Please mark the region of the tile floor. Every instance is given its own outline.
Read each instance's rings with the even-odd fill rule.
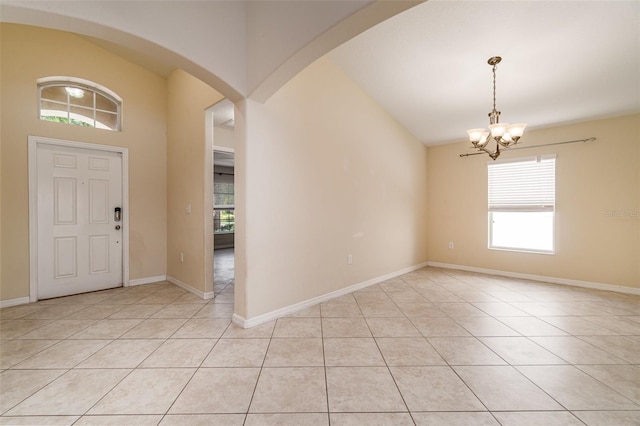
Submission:
[[[203,301],[168,282],[116,289],[0,309],[0,424],[115,425],[537,425],[640,425],[640,297],[432,268],[425,268],[310,308],[295,315],[245,330],[231,324],[233,289],[232,279],[218,280],[219,297],[211,301]]]

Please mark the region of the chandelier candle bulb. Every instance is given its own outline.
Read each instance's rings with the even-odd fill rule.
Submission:
[[[519,123],[517,124],[513,124],[509,126],[509,128],[508,132],[513,139],[516,144],[520,138],[523,134],[525,127],[527,126],[526,123]]]
[[[474,146],[480,141],[484,133],[485,133],[485,129],[481,128],[477,129],[473,129],[467,130],[470,140]]]
[[[491,134],[494,139],[499,140],[505,134],[508,123],[498,123],[494,124],[491,124],[489,127]]]

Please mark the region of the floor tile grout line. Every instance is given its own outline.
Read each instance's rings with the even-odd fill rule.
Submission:
[[[9,367],[3,369],[3,371],[16,369],[15,367],[33,357],[34,357],[48,349],[56,345],[62,341],[63,340],[57,340],[56,342],[50,345],[45,347],[39,351],[16,363]],[[43,340],[50,340],[48,339],[37,339],[38,341]],[[55,339],[50,339],[53,340]]]
[[[256,393],[264,367],[265,360],[274,335],[278,320],[276,319],[272,330],[269,339],[269,343],[267,344],[267,348],[263,357],[263,359],[259,369],[255,384],[253,388],[249,402],[246,408],[245,417],[243,422],[243,426],[246,422]]]
[[[592,379],[595,380],[604,386],[610,389],[614,392],[623,397],[629,401],[637,406],[637,410],[640,410],[640,401],[637,401],[620,392],[616,389],[605,383],[601,380],[584,370],[579,367],[579,365],[588,365],[586,364],[572,364],[571,366],[580,372],[587,375]],[[597,365],[605,365],[603,364],[590,364],[590,366]],[[624,363],[620,365],[625,365]]]
[[[534,385],[537,388],[560,406],[565,410],[571,412],[571,410],[563,404],[561,402],[548,392],[517,368],[517,366],[511,366],[513,369],[530,383]]]
[[[328,375],[327,370],[325,342],[324,331],[324,325],[322,319],[322,306],[320,306],[320,332],[322,347],[322,360],[324,376],[325,386],[325,392],[327,412],[327,418],[328,426],[331,426],[331,416],[329,394]]]
[[[96,406],[111,392],[121,383],[135,371],[135,367],[130,369],[122,369],[125,370],[129,370],[129,372],[123,376],[120,380],[107,390],[101,397],[97,399],[97,401],[85,410],[80,416],[80,418],[85,415],[86,415]]]
[[[600,337],[598,336],[572,336],[594,347],[595,348],[602,350],[615,357],[625,362],[625,363],[632,364],[628,360],[618,355],[617,355],[609,350],[596,345],[584,339],[584,337]],[[618,336],[625,338],[629,340],[627,336]]]
[[[63,370],[67,370],[55,378],[48,382],[44,384],[40,387],[24,398],[19,402],[15,404],[11,407],[5,410],[3,411],[5,412],[0,413],[0,417],[4,416],[9,412],[37,393],[57,380],[61,377],[68,373],[71,369],[65,369]]]
[[[193,372],[190,376],[189,378],[178,393],[174,399],[169,405],[166,410],[162,415],[162,420],[167,415],[168,415],[171,410],[180,397],[191,382],[199,370],[198,368],[193,368]]]
[[[374,336],[369,323],[367,322],[365,316],[365,323],[367,326],[380,355],[385,365],[386,369],[394,384],[395,388],[403,403],[406,409],[410,416],[413,423],[416,424],[414,417],[412,416],[408,405],[405,398],[400,389],[395,378],[381,349],[377,341]],[[356,298],[356,302],[359,307],[359,303]]]

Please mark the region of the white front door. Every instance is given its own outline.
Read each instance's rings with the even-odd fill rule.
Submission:
[[[122,209],[122,156],[116,152],[43,144],[38,144],[37,152],[37,297],[42,299],[117,287],[123,285],[123,210],[117,218],[115,209]]]

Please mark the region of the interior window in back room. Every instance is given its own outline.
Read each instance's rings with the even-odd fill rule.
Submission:
[[[234,195],[234,185],[233,181],[219,181],[224,179],[220,176],[216,176],[216,180],[214,184],[214,233],[233,233],[235,230],[235,223],[234,210],[235,206]]]

